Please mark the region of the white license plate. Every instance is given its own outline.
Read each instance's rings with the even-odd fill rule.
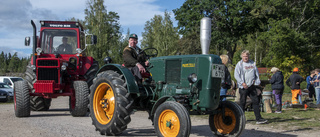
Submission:
[[[6,96],[0,96],[0,98],[6,98]]]
[[[225,74],[225,66],[221,64],[213,64],[212,67],[212,77],[219,78],[224,78]]]

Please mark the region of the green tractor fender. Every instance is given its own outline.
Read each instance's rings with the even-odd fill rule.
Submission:
[[[164,96],[162,97],[156,101],[156,102],[153,106],[150,114],[153,119],[154,114],[156,110],[160,105],[166,101],[177,101],[171,96]]]
[[[125,67],[118,64],[107,64],[103,66],[97,71],[96,75],[97,77],[97,74],[104,71],[111,70],[116,71],[118,74],[123,75],[127,84],[127,87],[128,93],[139,93],[139,89],[137,83],[136,85],[135,79],[133,75],[129,69]]]

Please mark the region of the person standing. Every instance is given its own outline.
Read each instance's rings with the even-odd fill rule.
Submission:
[[[316,100],[316,104],[319,105],[320,103],[320,81],[319,83],[320,75],[320,69],[315,69],[315,73],[313,83],[314,81],[315,92]]]
[[[258,70],[254,61],[248,59],[250,54],[248,50],[244,50],[241,54],[241,56],[242,60],[238,62],[235,68],[234,75],[235,78],[239,87],[240,99],[240,106],[244,111],[246,103],[247,96],[249,96],[252,101],[252,105],[253,107],[256,120],[256,123],[259,124],[267,123],[268,120],[262,118],[259,107],[260,99],[257,94],[256,87],[256,86],[260,85],[261,82],[259,78],[259,74]]]
[[[313,84],[313,79],[315,75],[315,70],[313,70],[309,73],[311,74],[306,78],[307,86],[307,88],[309,92],[309,98],[312,99],[313,99],[313,96],[315,100],[316,98],[315,93],[314,82]]]
[[[220,55],[221,60],[225,67],[225,75],[224,79],[221,79],[221,83],[220,96],[222,96],[226,95],[227,91],[227,90],[231,88],[231,76],[229,71],[228,70],[227,63],[228,65],[228,59],[229,59],[227,55]],[[222,97],[222,101],[226,101],[226,97]]]
[[[271,71],[273,74],[273,75],[270,80],[269,82],[270,82],[273,92],[274,96],[275,94],[276,105],[277,103],[277,108],[275,112],[276,113],[281,113],[282,107],[282,97],[284,88],[284,84],[283,83],[284,77],[282,73],[278,68],[274,67],[271,70]]]
[[[298,97],[301,91],[300,87],[300,83],[304,80],[303,79],[298,73],[299,73],[299,69],[298,68],[294,68],[293,70],[293,74],[288,78],[286,82],[287,86],[289,86],[291,88],[292,98],[292,104],[298,104]]]

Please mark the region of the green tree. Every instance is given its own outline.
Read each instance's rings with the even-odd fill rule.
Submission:
[[[104,0],[88,0],[87,3],[87,7],[85,10],[85,21],[86,27],[91,34],[97,35],[98,39],[98,40],[97,44],[93,46],[89,46],[87,51],[88,55],[93,56],[101,65],[102,63],[104,58],[108,56],[113,58],[117,61],[118,57],[120,56],[117,51],[120,51],[116,48],[118,48],[120,44],[119,40],[121,37],[120,28],[119,21],[118,23],[119,18],[118,14],[114,12],[107,12],[107,11],[104,5]]]
[[[20,59],[17,57],[17,52],[15,52],[13,56],[12,56],[8,66],[8,70],[11,72],[18,72],[19,67],[21,67]]]
[[[179,37],[177,29],[173,26],[173,22],[171,21],[169,12],[165,11],[164,16],[163,18],[161,15],[155,15],[151,20],[146,22],[144,30],[146,31],[142,33],[143,39],[141,43],[141,47],[144,48],[148,48],[152,47],[157,49],[158,51],[158,56],[165,56],[172,55],[176,54],[177,50],[177,43],[179,39]]]
[[[251,7],[252,5],[252,1],[244,1],[232,0],[228,1],[220,0],[213,1],[209,0],[204,0],[200,1],[196,0],[187,0],[180,8],[173,11],[176,16],[175,18],[179,21],[178,26],[180,34],[185,35],[189,32],[189,35],[195,32],[199,34],[200,21],[202,17],[210,17],[212,20],[212,41],[210,46],[210,50],[216,48],[218,52],[214,54],[219,54],[225,49],[231,60],[237,48],[237,42],[241,39],[245,37],[251,31],[252,27],[248,18],[247,18],[250,14]]]

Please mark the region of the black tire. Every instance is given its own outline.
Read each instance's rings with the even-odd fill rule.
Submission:
[[[52,99],[48,99],[38,96],[31,96],[30,99],[30,106],[32,111],[46,111],[50,109]],[[33,86],[37,79],[36,80],[36,75],[32,68],[31,69],[31,65],[29,64],[26,69],[25,76],[25,80],[27,81],[29,88],[33,93],[35,89],[34,90]]]
[[[27,82],[23,81],[17,81],[16,83],[15,81],[14,94],[14,108],[16,117],[29,117],[30,115],[30,97],[29,90]]]
[[[70,105],[70,111],[72,116],[77,117],[86,116],[89,102],[88,95],[89,97],[89,89],[87,83],[84,81],[75,81],[74,80],[73,85],[75,92],[75,99],[74,106],[72,105],[71,100],[71,98],[69,103]]]
[[[98,62],[94,60],[93,63],[89,69],[84,76],[87,82],[89,88],[92,84],[93,82],[93,78],[94,79],[96,74],[99,69],[99,64]]]
[[[132,111],[131,105],[132,107],[133,100],[130,95],[127,91],[126,87],[126,83],[123,76],[114,71],[105,71],[98,74],[96,78],[93,80],[93,84],[90,88],[91,91],[90,96],[90,115],[93,122],[92,123],[96,128],[96,130],[100,132],[101,135],[120,135],[127,127],[131,120],[130,115]]]
[[[246,120],[245,116],[243,111],[239,105],[233,102],[229,101],[221,101],[218,109],[219,113],[210,115],[209,118],[209,125],[211,130],[215,135],[220,137],[221,136],[238,137],[245,128]],[[225,114],[225,118],[223,119],[222,111],[224,107]]]
[[[167,101],[163,103],[156,109],[154,120],[155,124],[154,124],[157,135],[158,136],[162,137],[173,136],[186,137],[190,135],[191,126],[191,122],[190,117],[188,112],[184,106],[177,102],[171,101]],[[169,126],[168,128],[168,121],[170,121]]]

